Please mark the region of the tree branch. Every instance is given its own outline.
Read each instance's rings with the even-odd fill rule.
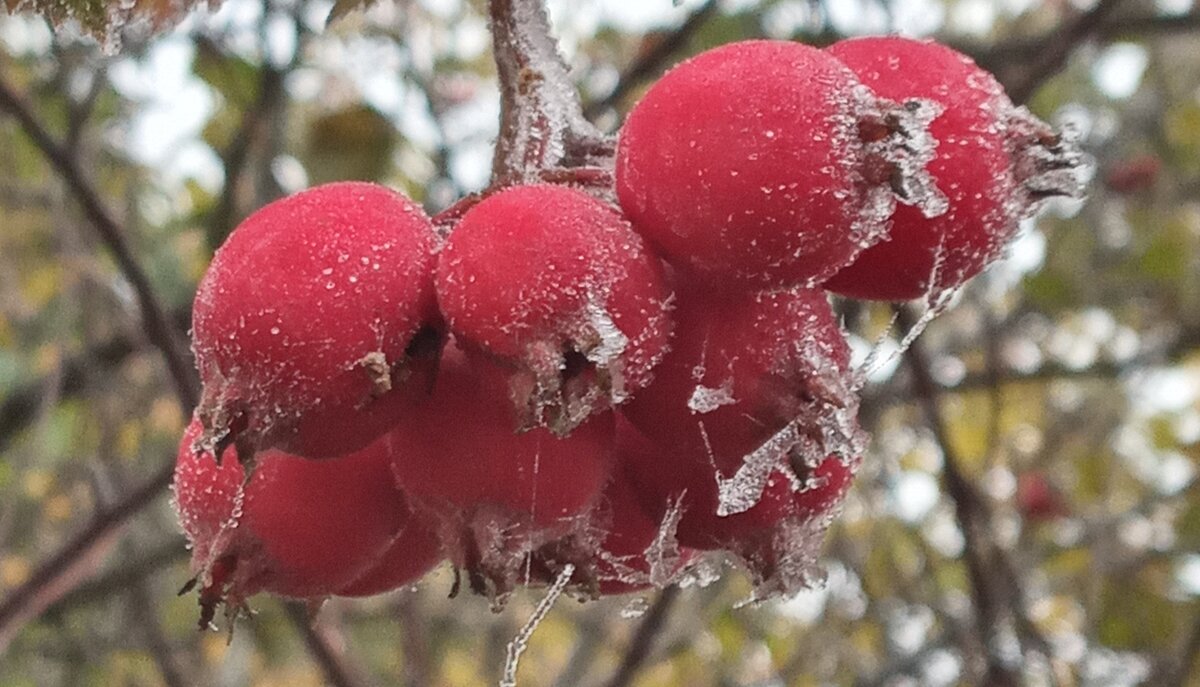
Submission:
[[[307,607],[300,603],[285,603],[285,611],[292,624],[301,635],[311,655],[323,671],[329,684],[333,687],[362,687],[364,683],[345,662],[342,654],[322,631],[314,626]]]
[[[1105,42],[1143,38],[1153,36],[1195,32],[1200,29],[1200,11],[1194,10],[1186,14],[1169,16],[1151,15],[1115,19],[1108,15],[1095,24],[1091,34],[1094,39]],[[955,48],[972,56],[980,66],[993,71],[1009,66],[1029,63],[1041,58],[1048,44],[1060,39],[1061,33],[1056,30],[1047,35],[1030,38],[1009,38],[992,45],[983,45],[975,43],[965,43],[953,44]]]
[[[665,625],[668,616],[680,594],[680,589],[676,584],[664,588],[653,604],[647,611],[634,634],[617,670],[607,684],[607,687],[628,687],[649,656],[655,640]]]
[[[183,407],[190,411],[199,397],[199,385],[189,360],[156,295],[148,277],[136,259],[119,226],[68,151],[56,143],[34,115],[31,109],[4,79],[0,76],[0,108],[9,112],[18,122],[28,137],[48,160],[71,191],[90,223],[115,260],[119,268],[134,290],[148,338],[161,351]]]
[[[616,105],[632,90],[646,80],[653,77],[662,71],[664,64],[685,45],[698,30],[716,13],[718,6],[715,0],[709,0],[688,16],[680,26],[664,36],[622,72],[614,88],[602,98],[588,104],[584,109],[585,117],[593,119]]]
[[[0,605],[0,655],[23,625],[38,615],[80,582],[82,578],[91,573],[115,543],[118,530],[133,516],[151,503],[167,489],[173,477],[174,459],[165,462],[156,474],[114,506],[97,514],[90,525],[74,537],[35,570],[26,582],[14,589]]]
[[[125,334],[117,334],[111,338],[89,347],[78,354],[68,357],[61,362],[58,372],[24,384],[13,390],[0,404],[0,452],[4,451],[15,437],[36,418],[41,399],[48,394],[61,398],[74,396],[84,391],[98,373],[118,367],[137,351],[142,343],[132,336]],[[187,331],[191,319],[190,306],[173,309],[170,314],[172,325],[180,335]]]
[[[1021,685],[1018,669],[996,653],[996,646],[1003,620],[1010,618],[1019,639],[1028,638],[1036,650],[1048,656],[1048,646],[1025,613],[1026,598],[1015,572],[1004,553],[992,539],[990,528],[990,509],[984,497],[961,470],[961,460],[950,439],[938,401],[938,388],[931,375],[928,357],[919,339],[903,354],[911,372],[915,394],[943,454],[943,487],[953,503],[956,520],[964,538],[964,555],[976,611],[976,630],[983,652],[985,664],[982,685]],[[907,309],[897,306],[898,325],[902,331],[910,330],[916,322]]]
[[[1095,33],[1103,23],[1124,0],[1099,0],[1094,7],[1080,15],[1072,22],[1046,38],[1023,74],[1006,85],[1006,89],[1013,102],[1020,104],[1025,103],[1044,82],[1061,70],[1072,53]]]
[[[500,131],[493,160],[493,184],[538,180],[541,172],[555,168],[583,166],[612,154],[612,143],[584,118],[578,93],[571,83],[568,69],[552,36],[543,0],[489,0],[488,7],[501,96]]]

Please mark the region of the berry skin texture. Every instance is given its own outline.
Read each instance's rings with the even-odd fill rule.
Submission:
[[[235,439],[248,451],[274,447],[311,458],[328,458],[360,449],[385,432],[405,405],[405,381],[415,363],[407,353],[428,337],[426,327],[436,316],[433,276],[435,235],[431,222],[414,203],[398,193],[374,184],[347,182],[316,187],[265,206],[241,223],[217,252],[198,290],[193,314],[193,348],[205,387],[199,414],[205,426],[204,444],[213,451],[219,443]]]
[[[464,215],[438,256],[436,283],[438,301],[453,333],[463,346],[489,355],[514,369],[510,383],[522,430],[541,425],[565,436],[593,413],[620,402],[649,382],[651,370],[664,352],[670,336],[669,300],[659,260],[647,251],[641,239],[613,209],[582,192],[564,186],[534,185],[509,188],[485,198]]]
[[[317,598],[346,590],[379,563],[392,545],[405,540],[410,546],[404,583],[419,577],[441,558],[436,540],[419,535],[403,494],[395,487],[390,468],[392,446],[386,437],[353,454],[326,461],[312,461],[275,450],[260,452],[252,479],[243,486],[245,474],[234,447],[227,447],[219,465],[211,453],[194,449],[204,429],[195,418],[187,429],[180,446],[174,481],[174,502],[182,527],[192,547],[192,569],[200,578],[205,618],[210,619],[217,602],[224,601],[235,614],[246,598],[262,590],[291,598]]]
[[[360,575],[350,584],[339,589],[336,595],[350,597],[366,597],[388,592],[413,583],[421,578],[442,560],[441,544],[432,525],[415,514],[411,514],[403,528],[377,562]]]
[[[629,115],[620,133],[616,164],[616,184],[620,205],[635,227],[675,266],[704,278],[718,278],[758,288],[816,284],[830,276],[881,235],[894,200],[886,178],[876,178],[860,128],[884,105],[860,85],[852,72],[826,52],[799,43],[780,41],[743,41],[709,50],[675,67],[651,87]]]
[[[611,412],[595,415],[566,437],[557,437],[543,427],[515,434],[504,370],[482,358],[469,358],[453,346],[447,346],[432,395],[404,416],[390,435],[396,446],[392,468],[399,484],[416,508],[437,522],[439,533],[455,566],[466,571],[473,591],[487,595],[498,603],[520,581],[527,553],[561,538],[571,537],[587,524],[587,515],[609,477],[613,455],[613,418]]]
[[[758,449],[790,427],[795,428],[792,439],[777,438],[779,452],[800,441],[814,444],[807,451],[822,457],[833,451],[858,452],[859,431],[853,417],[859,401],[849,386],[849,348],[823,291],[798,287],[789,291],[720,293],[692,290],[679,292],[674,346],[657,369],[654,382],[621,409],[624,415],[653,442],[702,457],[729,480],[751,460],[770,463],[780,457]],[[843,438],[849,446],[845,449],[834,444]]]

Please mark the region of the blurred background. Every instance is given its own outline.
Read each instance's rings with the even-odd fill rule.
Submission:
[[[826,585],[792,599],[739,607],[751,591],[740,571],[669,593],[582,604],[563,598],[534,635],[520,669],[521,685],[709,685],[753,687],[804,685],[1200,685],[1200,10],[1189,0],[686,0],[552,0],[551,15],[591,118],[609,131],[661,70],[689,55],[729,41],[762,36],[825,44],[846,36],[889,32],[935,37],[974,57],[1044,120],[1076,126],[1097,165],[1087,201],[1055,203],[1026,226],[1007,259],[970,284],[906,355],[885,355],[866,389],[862,421],[873,437],[869,455],[825,546]],[[242,217],[274,198],[324,181],[368,178],[402,189],[434,212],[487,183],[499,110],[484,3],[472,0],[379,0],[327,24],[329,0],[226,0],[215,10],[190,13],[173,30],[150,31],[178,11],[166,0],[119,2],[151,20],[127,25],[100,4],[58,33],[34,12],[0,18],[0,685],[320,685],[495,685],[506,648],[543,592],[522,590],[499,615],[481,598],[446,599],[452,576],[443,568],[412,590],[365,600],[330,601],[313,629],[299,608],[262,596],[234,637],[198,631],[195,596],[175,596],[189,576],[184,542],[169,503],[169,472],[185,419],[181,373],[165,364],[160,346],[187,331],[192,293],[216,246]],[[898,346],[890,307],[838,304],[860,354]],[[144,320],[149,294],[161,305],[158,319]]]

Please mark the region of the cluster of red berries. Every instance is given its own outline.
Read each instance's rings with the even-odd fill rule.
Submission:
[[[728,551],[752,574],[758,597],[795,591],[811,582],[819,543],[857,468],[866,441],[857,421],[859,379],[825,291],[864,299],[908,299],[958,286],[992,261],[1042,197],[1074,193],[1078,153],[1008,98],[994,79],[960,54],[932,42],[864,37],[821,50],[795,43],[755,41],[726,45],[681,64],[654,85],[631,113],[620,135],[615,162],[615,205],[568,185],[514,185],[486,192],[444,232],[409,199],[373,184],[338,182],[271,203],[240,225],[217,254],[195,298],[193,346],[206,391],[180,449],[175,491],[208,623],[219,601],[234,609],[259,589],[295,598],[370,594],[409,584],[447,557],[473,590],[499,601],[517,585],[552,580],[569,569],[571,589],[583,597],[626,592],[676,582],[707,551]]]

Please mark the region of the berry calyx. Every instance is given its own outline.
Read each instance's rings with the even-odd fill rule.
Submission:
[[[1047,197],[1078,195],[1080,188],[1075,171],[1084,161],[1078,150],[1025,110],[1014,106],[994,77],[959,52],[934,42],[889,36],[853,38],[831,45],[826,51],[851,69],[862,82],[883,98],[902,99],[920,98],[938,104],[941,113],[929,124],[929,132],[938,144],[926,168],[948,201],[946,212],[932,217],[913,207],[897,206],[887,238],[864,251],[854,262],[823,284],[826,289],[851,297],[881,300],[906,300],[959,286],[997,258],[1016,231],[1020,220],[1031,215]]]
[[[376,564],[397,538],[408,530],[412,515],[391,476],[391,446],[386,437],[351,455],[324,461],[312,461],[276,450],[260,451],[254,472],[249,479],[232,446],[225,449],[220,463],[211,452],[194,449],[204,427],[194,418],[180,444],[174,480],[174,504],[192,549],[192,569],[199,581],[204,618],[211,619],[216,603],[224,602],[235,616],[248,597],[262,590],[293,598],[321,597],[341,592]],[[415,554],[426,568],[412,573],[417,577],[436,562],[436,548]]]
[[[486,354],[512,369],[511,386],[521,428],[546,427],[562,436],[594,414],[622,401],[649,382],[651,370],[665,350],[670,333],[666,290],[659,261],[646,250],[641,239],[613,209],[580,191],[562,186],[534,185],[508,188],[485,198],[464,214],[439,255],[436,280],[438,301],[453,333],[463,346]]]
[[[681,510],[675,530],[679,545],[703,551],[729,551],[750,573],[755,587],[755,600],[791,595],[820,581],[817,559],[824,534],[835,515],[860,461],[859,457],[830,456],[813,460],[792,448],[769,473],[754,504],[737,513],[724,512],[720,478],[702,456],[660,446],[655,459],[629,463],[627,468],[644,507],[661,508],[672,505]]]
[[[435,234],[430,221],[414,203],[398,193],[374,184],[347,182],[316,187],[265,206],[241,223],[217,252],[199,288],[193,309],[193,348],[205,390],[198,413],[204,425],[203,448],[219,453],[222,444],[236,439],[244,453],[274,447],[311,458],[333,457],[364,447],[388,429],[405,404],[405,379],[426,362],[419,360],[428,340],[438,341],[433,276]]]

